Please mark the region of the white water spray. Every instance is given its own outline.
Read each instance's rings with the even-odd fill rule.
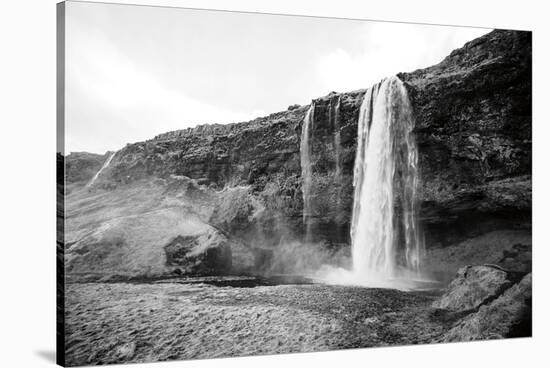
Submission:
[[[310,141],[313,128],[315,104],[313,102],[305,116],[302,127],[300,147],[300,158],[302,182],[303,206],[303,223],[306,228],[305,242],[308,243],[311,239],[311,227],[312,205],[311,195],[312,183],[311,150]]]
[[[110,155],[99,170],[90,181],[86,186],[87,187],[91,187],[93,184],[97,179],[103,170],[107,168],[111,162],[116,153],[117,152],[114,152],[110,154]]]
[[[358,143],[354,173],[354,204],[351,228],[353,272],[368,279],[390,279],[400,276],[398,270],[419,272],[422,247],[417,220],[416,202],[418,179],[418,156],[413,134],[413,126],[412,111],[405,87],[398,78],[393,77],[385,80],[368,91],[361,107],[358,128]],[[399,259],[398,246],[402,242],[404,259]]]
[[[326,277],[329,282],[407,289],[414,288],[414,284],[422,279],[420,265],[423,249],[423,241],[418,223],[417,193],[418,181],[418,154],[413,132],[414,124],[410,102],[404,84],[396,77],[391,77],[370,88],[366,93],[361,107],[358,125],[357,147],[354,172],[354,201],[351,228],[352,252],[353,265],[351,271],[339,270],[333,271]]]

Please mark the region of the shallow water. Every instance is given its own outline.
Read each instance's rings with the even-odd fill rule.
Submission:
[[[403,291],[435,291],[443,289],[445,284],[432,278],[426,277],[418,273],[406,270],[402,270],[397,276],[391,277],[376,277],[376,275],[366,275],[360,272],[352,271],[343,268],[329,267],[325,267],[315,273],[315,281],[332,285],[344,285],[368,288],[372,288],[395,289]]]
[[[449,323],[436,318],[430,305],[437,296],[438,292],[404,292],[396,290],[317,284],[306,278],[209,277],[158,281],[150,283],[68,283],[66,293],[66,342],[67,364],[80,365],[221,357],[264,354],[321,351],[348,348],[424,343],[430,342],[449,328]]]

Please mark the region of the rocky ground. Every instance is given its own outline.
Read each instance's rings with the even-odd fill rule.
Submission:
[[[66,359],[68,366],[80,365],[208,358],[265,354],[321,351],[339,349],[525,336],[530,336],[530,275],[524,277],[492,267],[480,266],[462,269],[446,291],[405,292],[389,289],[374,289],[344,286],[332,286],[307,282],[301,279],[286,281],[240,277],[212,277],[175,279],[144,283],[73,283],[66,286]]]
[[[150,283],[144,284],[101,283],[97,284],[70,284],[67,288],[67,319],[66,338],[67,364],[74,365],[208,358],[249,355],[317,351],[346,348],[406,344],[427,342],[444,331],[444,325],[431,318],[429,312],[434,296],[429,294],[404,293],[399,291],[318,285],[290,285],[243,287],[221,287],[200,283]]]

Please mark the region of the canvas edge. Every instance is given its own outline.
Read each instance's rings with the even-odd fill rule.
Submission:
[[[66,6],[65,2],[56,3],[56,231],[56,347],[56,365],[65,366],[65,285],[64,258],[64,248],[65,244],[64,233],[64,195],[65,187],[64,183],[65,165],[65,52],[65,29],[66,17],[65,19]]]

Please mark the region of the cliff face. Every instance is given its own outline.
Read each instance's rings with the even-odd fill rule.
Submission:
[[[420,153],[420,162],[422,182],[422,215],[431,241],[447,244],[478,227],[480,232],[501,227],[512,227],[519,223],[529,222],[531,207],[531,32],[495,31],[485,36],[467,43],[463,48],[456,50],[438,65],[398,76],[406,82],[415,111],[416,127],[415,131]]]
[[[398,75],[407,87],[414,110],[421,176],[421,221],[425,230],[428,253],[495,231],[510,230],[524,231],[524,242],[530,242],[531,180],[531,33],[498,30],[466,44],[435,66]],[[300,158],[300,140],[303,120],[310,106],[299,106],[248,122],[228,125],[208,125],[162,134],[148,141],[128,145],[116,153],[111,163],[98,179],[94,189],[118,190],[138,182],[185,176],[192,179],[215,199],[210,212],[203,220],[220,231],[243,242],[248,249],[274,250],[281,242],[303,238],[302,210],[303,206]],[[322,241],[335,251],[349,243],[349,226],[353,196],[353,175],[359,110],[365,90],[339,94],[333,93],[313,101],[312,148],[312,232],[316,241]],[[78,181],[77,167],[67,166],[67,182]],[[506,250],[514,245],[506,243]]]

